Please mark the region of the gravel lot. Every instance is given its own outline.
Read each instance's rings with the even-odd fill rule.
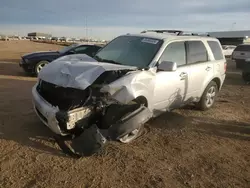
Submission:
[[[234,65],[229,61],[229,73],[216,104],[214,108],[206,112],[197,111],[191,106],[165,114],[150,121],[146,126],[145,134],[133,143],[127,145],[114,142],[107,145],[103,154],[77,160],[68,157],[63,154],[51,138],[51,132],[44,126],[40,122],[33,111],[31,96],[31,88],[37,79],[25,75],[17,63],[21,54],[36,51],[60,49],[55,45],[35,43],[28,41],[10,41],[6,42],[0,41],[0,187],[6,188],[27,187],[118,187],[218,187],[246,187],[250,188],[250,85],[246,85],[242,82],[240,74],[234,70]]]

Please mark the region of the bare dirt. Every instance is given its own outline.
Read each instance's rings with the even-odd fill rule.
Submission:
[[[61,46],[35,43],[28,41],[10,41],[0,43],[0,153],[0,187],[6,188],[17,187],[104,187],[195,187],[218,187],[222,188],[237,187],[250,187],[250,85],[246,85],[242,82],[241,77],[234,69],[234,64],[229,63],[229,72],[222,90],[213,109],[206,112],[197,111],[191,106],[165,114],[152,120],[146,125],[145,134],[131,144],[124,144],[113,142],[107,145],[103,154],[77,160],[66,156],[61,152],[51,137],[51,131],[40,122],[33,111],[31,96],[31,89],[37,79],[26,76],[16,62],[19,60],[21,54],[39,50],[57,49]]]

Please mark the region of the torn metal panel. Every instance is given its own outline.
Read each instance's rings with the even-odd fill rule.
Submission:
[[[153,71],[147,70],[149,71],[138,71],[132,72],[129,74],[109,84],[104,86],[101,90],[101,92],[107,92],[116,100],[122,103],[126,104],[136,98],[140,96],[145,96],[148,100],[149,108],[151,107],[151,103],[153,96],[155,81],[155,74]]]
[[[72,55],[63,57],[56,60],[44,67],[38,75],[39,79],[52,83],[59,86],[73,88],[80,89],[84,90],[94,82],[100,75],[106,71],[129,70],[136,70],[136,67],[119,65],[103,62],[99,62],[88,56],[84,55]]]
[[[81,135],[70,141],[70,143],[67,143],[65,139],[59,136],[54,136],[55,140],[58,145],[62,150],[64,153],[76,158],[79,158],[85,156],[90,156],[101,151],[106,143],[107,141],[105,137],[104,137],[99,129],[96,125],[92,125],[92,126],[85,130]]]
[[[55,115],[59,110],[58,107],[54,107],[48,103],[39,96],[36,91],[37,84],[33,87],[32,92],[33,96],[33,100],[35,111],[37,115],[43,123],[47,126],[54,132],[57,134],[63,134],[59,126],[58,127],[58,122]]]

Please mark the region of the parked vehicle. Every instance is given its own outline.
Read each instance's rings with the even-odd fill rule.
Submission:
[[[89,56],[93,57],[97,51],[101,48],[101,46],[95,45],[71,44],[73,45],[71,45],[66,47],[58,51],[54,51],[36,52],[32,53],[22,56],[19,65],[23,68],[25,72],[32,73],[38,75],[38,74],[44,66],[48,64],[52,61],[58,58],[66,55],[75,54],[86,54]]]
[[[164,33],[148,32],[137,34],[131,34],[119,36],[113,40],[104,47],[92,58],[82,55],[71,55],[60,58],[48,65],[40,72],[38,81],[32,90],[34,106],[35,111],[41,121],[51,129],[55,134],[64,136],[68,135],[81,136],[85,131],[94,126],[105,138],[109,139],[118,140],[124,143],[129,143],[138,137],[142,132],[144,123],[148,121],[151,117],[155,117],[164,112],[179,108],[190,103],[195,103],[200,110],[207,110],[214,106],[216,97],[222,86],[225,78],[226,66],[226,60],[222,52],[222,48],[220,42],[215,38],[210,37],[171,35],[165,31]]]
[[[242,77],[245,83],[249,84],[250,82],[250,59],[246,59],[245,63],[242,69]]]
[[[234,50],[237,46],[233,45],[222,45],[223,51],[224,56],[226,57],[230,57],[232,54]]]
[[[232,61],[233,59],[236,63],[236,68],[242,68],[244,65],[246,61],[246,59],[249,59],[250,57],[250,44],[240,44],[242,45],[238,45],[235,49],[232,55]]]

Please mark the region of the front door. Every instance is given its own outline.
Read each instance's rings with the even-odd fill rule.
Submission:
[[[186,64],[186,57],[185,42],[173,42],[169,44],[168,44],[161,57],[159,61],[160,64],[163,61],[167,61],[176,62],[177,64],[177,70],[173,72],[160,71],[156,73],[156,79],[154,91],[154,101],[153,99],[154,108],[158,110],[167,109],[177,108],[178,107],[182,104],[186,94],[187,94],[188,84],[188,74]]]

